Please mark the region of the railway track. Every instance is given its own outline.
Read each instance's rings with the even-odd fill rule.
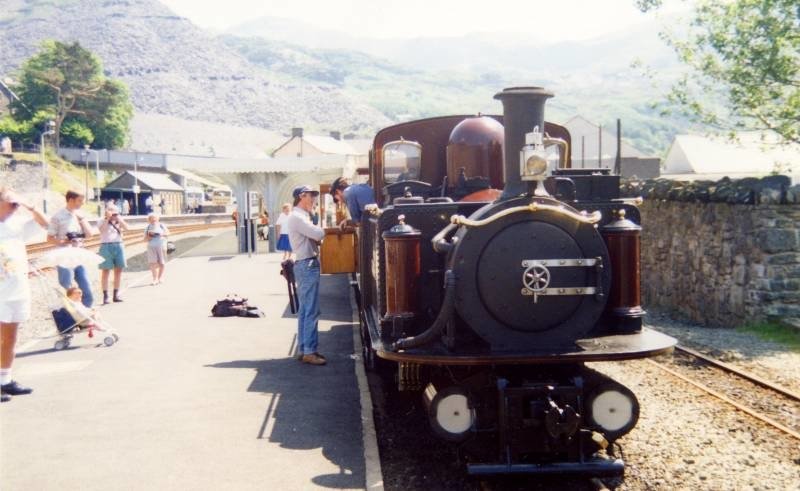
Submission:
[[[233,222],[222,222],[218,223],[209,223],[183,224],[170,225],[170,236],[174,236],[199,231],[229,227],[233,227]],[[57,247],[56,245],[45,242],[30,244],[26,247],[29,259],[34,259]],[[145,242],[144,229],[131,229],[123,233],[123,240],[125,245],[129,246]],[[99,249],[100,241],[99,234],[89,238],[84,241],[84,246],[88,249],[95,251]]]
[[[800,394],[731,365],[707,356],[689,348],[677,346],[672,358],[659,360],[647,359],[650,364],[718,399],[800,441]]]

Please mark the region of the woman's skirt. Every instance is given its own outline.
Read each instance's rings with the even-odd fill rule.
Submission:
[[[281,234],[278,241],[277,246],[276,246],[278,250],[290,252],[292,251],[289,239],[288,234]]]
[[[161,244],[148,244],[147,251],[147,258],[149,264],[165,264],[167,259],[167,251],[166,242]]]

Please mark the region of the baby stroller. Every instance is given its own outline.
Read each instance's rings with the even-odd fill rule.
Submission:
[[[81,309],[71,300],[59,291],[61,295],[62,306],[51,311],[54,320],[58,331],[59,339],[55,342],[54,347],[57,350],[62,350],[70,346],[73,336],[78,333],[86,331],[89,338],[94,337],[94,332],[97,331],[104,333],[103,341],[104,345],[109,347],[119,340],[119,336],[104,322],[99,321],[99,319],[86,309]]]
[[[30,271],[32,276],[38,279],[43,295],[47,302],[57,329],[56,339],[54,347],[57,351],[69,347],[74,336],[79,333],[86,332],[89,338],[93,338],[96,331],[104,334],[103,344],[109,347],[119,340],[119,337],[105,320],[101,320],[96,314],[81,304],[74,302],[66,296],[65,292],[60,285],[54,283],[47,277],[46,272],[34,261],[30,261]]]

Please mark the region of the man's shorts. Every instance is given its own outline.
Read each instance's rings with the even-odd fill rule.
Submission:
[[[31,312],[31,301],[26,299],[27,300],[22,300],[0,301],[0,322],[5,323],[21,323],[26,321],[30,318]]]
[[[126,268],[126,263],[123,244],[121,243],[102,243],[99,250],[99,255],[105,259],[104,262],[99,265],[99,268],[104,270],[120,268]]]

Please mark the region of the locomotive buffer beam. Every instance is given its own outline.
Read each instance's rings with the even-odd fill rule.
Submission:
[[[594,477],[607,477],[623,475],[625,463],[620,459],[610,459],[598,456],[586,456],[576,455],[574,461],[532,463],[528,462],[516,462],[519,453],[525,453],[526,449],[518,448],[521,442],[513,437],[514,433],[531,427],[532,421],[527,421],[522,417],[523,411],[515,410],[513,406],[527,401],[531,405],[530,414],[536,419],[540,418],[551,444],[564,443],[576,449],[582,449],[584,444],[581,440],[586,430],[580,430],[580,416],[569,404],[559,405],[553,399],[553,395],[579,399],[583,389],[583,380],[576,378],[573,386],[553,386],[546,384],[535,384],[528,386],[512,386],[508,380],[498,377],[497,384],[498,408],[498,433],[501,462],[467,464],[467,470],[470,475],[523,474],[548,475],[582,475]],[[542,415],[537,405],[544,409]]]
[[[468,464],[467,469],[469,475],[523,474],[546,475],[582,475],[596,477],[608,477],[619,476],[624,473],[624,462],[619,459],[608,459],[600,457],[594,457],[583,462],[558,462],[537,464],[529,463]]]

